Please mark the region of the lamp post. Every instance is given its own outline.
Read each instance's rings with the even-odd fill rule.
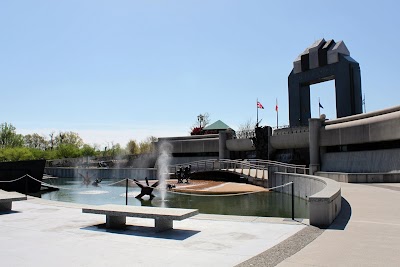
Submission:
[[[204,115],[201,114],[197,116],[197,117],[199,124],[199,128],[201,128],[201,125],[204,120]]]

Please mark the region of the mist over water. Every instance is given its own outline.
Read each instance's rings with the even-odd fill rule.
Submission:
[[[156,164],[157,170],[157,176],[159,181],[159,185],[158,188],[160,192],[162,202],[163,201],[165,200],[166,192],[166,182],[169,178],[169,167],[171,160],[171,152],[172,148],[171,144],[167,143],[168,142],[163,142],[162,144],[161,142],[159,149],[159,153]]]

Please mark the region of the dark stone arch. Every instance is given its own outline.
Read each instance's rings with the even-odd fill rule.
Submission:
[[[289,121],[291,127],[295,126],[308,125],[308,119],[311,118],[310,95],[310,85],[319,83],[335,79],[336,108],[337,118],[339,118],[362,113],[361,77],[359,63],[352,59],[348,50],[343,41],[336,43],[332,40],[326,41],[322,39],[317,41],[303,52],[293,63],[294,67],[288,78],[289,110]]]

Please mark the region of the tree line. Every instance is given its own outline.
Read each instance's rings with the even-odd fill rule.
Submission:
[[[41,135],[37,133],[22,135],[17,133],[15,127],[10,123],[2,123],[0,126],[0,161],[12,161],[23,160],[44,159],[48,160],[66,158],[73,158],[85,156],[107,156],[116,157],[130,154],[134,155],[153,152],[153,143],[158,139],[152,136],[143,141],[139,142],[135,140],[130,140],[124,149],[119,143],[114,144],[113,142],[103,149],[96,145],[85,144],[79,134],[71,131],[61,132],[57,133],[53,132],[47,135]]]

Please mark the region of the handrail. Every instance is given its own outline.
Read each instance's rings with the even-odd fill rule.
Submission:
[[[219,159],[210,159],[208,160],[201,160],[190,162],[184,164],[180,164],[170,165],[170,172],[177,173],[178,169],[179,168],[184,165],[191,165],[191,169],[196,172],[217,170],[230,171],[237,173],[244,174],[248,171],[248,175],[253,177],[252,173],[255,169],[255,178],[259,178],[259,172],[262,171],[261,178],[265,180],[265,171],[272,167],[284,168],[278,170],[291,173],[299,173],[307,174],[309,169],[304,165],[297,165],[285,163],[274,161],[257,159],[241,160]]]

